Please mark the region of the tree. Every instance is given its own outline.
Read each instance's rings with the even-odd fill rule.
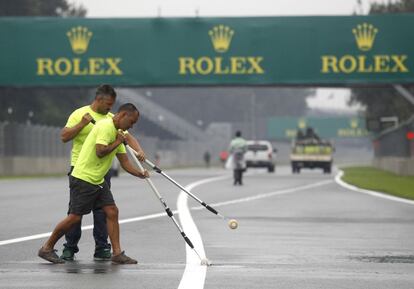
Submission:
[[[93,100],[94,94],[93,90],[85,88],[35,88],[8,88],[4,87],[0,89],[0,121],[9,121],[23,123],[30,121],[31,123],[52,125],[55,126],[61,126],[65,125],[68,115],[76,108],[85,105]]]
[[[0,2],[0,16],[48,16],[67,17],[71,16],[84,17],[87,12],[85,8],[81,5],[77,6],[74,4],[70,3],[66,0],[4,0]]]
[[[377,119],[384,116],[397,116],[401,122],[414,114],[414,106],[398,93],[391,87],[383,87],[371,88],[367,87],[363,88],[357,87],[359,88],[353,88],[350,101],[351,104],[355,103],[359,103],[365,106],[366,110],[365,113],[367,118],[372,118]],[[414,0],[400,0],[395,2],[381,3],[373,3],[370,8],[370,14],[399,13],[414,13]],[[404,86],[414,95],[414,85]]]
[[[374,3],[371,5],[369,14],[373,14],[394,13],[410,13],[414,12],[414,0],[398,0],[400,1],[393,2],[389,1],[388,3]]]
[[[87,103],[91,98],[91,92],[86,88],[73,88],[69,89],[53,88],[22,88],[0,87],[0,121],[9,120],[7,121],[25,122],[29,120],[34,123],[63,126],[68,115],[74,108]],[[0,3],[0,16],[43,16],[66,17],[74,16],[79,17],[85,17],[87,10],[81,5],[77,6],[68,2],[67,0],[2,0]]]
[[[397,116],[400,121],[408,119],[414,112],[414,108],[412,104],[402,96],[392,87],[379,87],[375,88],[369,87],[364,88],[354,88],[352,91],[351,103],[357,102],[364,105],[366,108],[365,114],[367,118],[372,118],[377,119],[381,117],[392,116]],[[408,89],[414,94],[413,86]]]

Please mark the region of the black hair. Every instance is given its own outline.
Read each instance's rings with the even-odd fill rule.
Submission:
[[[95,99],[101,96],[105,97],[106,96],[110,96],[110,97],[115,99],[117,95],[114,89],[111,85],[106,84],[102,84],[97,88],[96,93]]]
[[[118,110],[118,113],[124,111],[129,112],[127,113],[131,113],[138,112],[138,114],[140,114],[139,112],[135,105],[131,103],[126,103],[122,105],[121,105]]]
[[[237,137],[241,137],[242,134],[241,131],[236,131],[235,136]]]

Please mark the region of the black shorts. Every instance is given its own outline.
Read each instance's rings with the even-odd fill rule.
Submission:
[[[69,213],[79,215],[85,215],[90,213],[94,209],[101,208],[105,206],[111,205],[115,205],[115,201],[107,183],[105,182],[99,185],[95,185],[69,175],[70,181],[70,196]]]

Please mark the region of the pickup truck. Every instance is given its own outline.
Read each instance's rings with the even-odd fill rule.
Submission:
[[[325,174],[331,173],[331,171],[333,160],[333,156],[334,148],[330,142],[322,140],[314,139],[304,139],[306,140],[295,141],[293,142],[291,151],[290,158],[292,173],[300,173],[301,169],[306,168],[314,169],[315,168],[321,168]]]

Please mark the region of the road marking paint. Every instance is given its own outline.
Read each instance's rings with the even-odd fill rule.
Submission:
[[[50,236],[52,232],[47,232],[49,233],[43,233],[24,237],[0,241],[0,246],[16,243],[39,239],[46,238]],[[121,224],[135,222],[158,218],[166,215],[165,211],[164,213],[159,213],[153,214],[137,217],[127,219],[119,220],[119,224]],[[89,230],[93,229],[93,225],[89,225],[87,226],[83,226],[81,227],[82,231]],[[172,212],[177,214],[177,211]]]
[[[381,198],[394,201],[412,205],[414,205],[414,201],[394,196],[379,192],[365,189],[362,189],[344,182],[342,179],[341,179],[344,173],[341,169],[335,177],[335,181],[341,186],[347,189],[358,192],[362,193]]]
[[[213,206],[222,206],[255,200],[258,199],[269,197],[280,194],[284,194],[301,190],[317,186],[323,185],[333,181],[323,181],[325,182],[316,183],[311,185],[307,185],[300,187],[273,192],[264,194],[260,194],[255,196],[233,200],[211,204]],[[34,240],[46,238],[50,236],[52,232],[46,232],[48,233],[43,233],[17,238],[0,241],[0,246],[24,242]],[[143,221],[162,217],[167,216],[165,212],[161,213],[158,213],[142,216],[120,220],[119,221],[120,224]],[[229,175],[224,177],[220,177],[212,178],[215,180],[207,179],[199,181],[193,184],[199,183],[198,185],[204,184],[210,182],[219,180],[229,178]],[[87,226],[81,226],[82,231],[94,229],[92,224]],[[206,208],[201,206],[191,207],[191,210],[201,210]],[[175,214],[179,211],[174,209],[173,213]]]
[[[207,266],[200,266],[200,260],[194,251],[186,244],[186,267],[179,285],[178,289],[203,289],[206,275]],[[201,236],[192,218],[188,208],[188,196],[185,192],[181,191],[177,203],[177,207],[179,212],[180,222],[186,234],[192,242],[195,248],[202,258],[206,258],[204,247],[202,241]],[[317,187],[332,183],[333,183],[333,180],[327,180],[312,184],[288,189],[280,190],[268,193],[259,194],[254,196],[248,197],[222,202],[212,204],[213,207],[223,206],[227,205],[253,201],[278,195],[286,194]],[[190,191],[197,186],[211,182],[230,178],[230,176],[211,178],[192,183],[185,188]],[[194,210],[198,210],[205,209],[204,205],[192,208]]]
[[[188,288],[193,289],[202,289],[204,286],[207,266],[202,266],[200,260],[194,251],[186,243],[186,266],[179,285],[178,289],[184,289]],[[179,212],[179,219],[184,231],[193,244],[195,249],[203,260],[206,258],[204,247],[201,236],[192,218],[188,205],[188,195],[183,191],[181,191],[177,201],[177,208]],[[230,176],[222,176],[220,177],[215,177],[202,180],[192,183],[184,188],[189,191],[196,187],[207,183],[230,178]]]
[[[211,204],[216,207],[246,202],[252,201],[265,198],[271,197],[273,196],[286,194],[313,188],[326,185],[334,182],[332,181],[334,180],[324,180],[326,181],[322,181],[315,183],[292,188],[285,189],[272,192],[259,194],[254,196],[247,197],[233,200]],[[200,210],[204,207],[200,206],[199,207],[195,207],[194,210]]]

